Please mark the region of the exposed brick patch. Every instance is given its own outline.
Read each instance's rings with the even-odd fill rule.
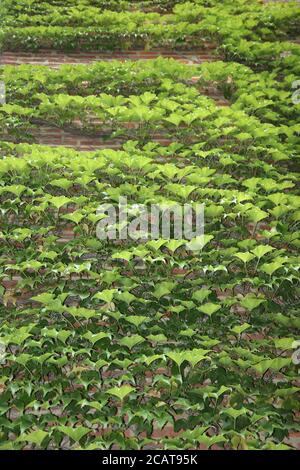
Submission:
[[[209,44],[205,49],[190,51],[172,51],[164,49],[157,49],[150,51],[141,50],[104,52],[78,52],[70,53],[51,50],[45,50],[41,52],[3,52],[0,58],[0,65],[19,65],[23,64],[42,65],[57,67],[63,64],[86,64],[98,61],[107,61],[118,60],[122,61],[129,60],[150,60],[158,57],[173,58],[180,61],[181,63],[190,64],[201,63],[207,61],[211,61],[219,59],[214,50]]]
[[[33,138],[34,143],[42,145],[53,146],[51,147],[63,146],[68,148],[72,148],[83,151],[91,151],[105,149],[105,148],[120,149],[128,137],[125,134],[123,138],[108,138],[105,133],[94,136],[90,136],[82,133],[80,119],[73,123],[77,125],[78,129],[73,131],[50,126],[42,125],[31,130],[30,134]],[[206,88],[200,91],[214,100],[218,106],[229,106],[230,102],[225,99],[218,91],[218,90],[212,87],[213,88]],[[158,132],[152,135],[152,140],[161,144],[162,145],[168,145],[173,141],[163,133]],[[123,123],[124,128],[129,130],[136,128],[135,123],[130,122],[126,123]],[[102,123],[97,119],[91,117],[91,122],[96,125]],[[11,140],[8,135],[4,135],[5,140]],[[191,84],[195,84],[197,77],[195,77],[195,80],[191,80]],[[28,142],[28,138],[26,138],[21,142]]]
[[[32,133],[35,138],[36,143],[44,145],[54,146],[61,146],[78,149],[78,150],[89,151],[108,148],[113,148],[118,149],[122,147],[126,138],[122,139],[108,139],[101,135],[97,136],[88,136],[70,132],[63,129],[59,129],[50,127],[40,127],[39,129],[35,129]],[[152,141],[158,142],[162,145],[168,145],[171,143],[171,139],[167,138],[162,134],[154,134]]]
[[[109,139],[103,135],[93,136],[83,135],[79,133],[68,131],[54,127],[40,126],[39,128],[33,129],[30,133],[33,138],[33,143],[55,147],[62,146],[68,148],[72,148],[83,151],[91,151],[109,148],[116,149],[120,149],[124,143],[126,136],[122,139]],[[153,135],[152,140],[161,144],[162,145],[168,145],[173,141],[163,134],[157,133]],[[28,143],[28,138],[23,140],[18,140],[19,143]],[[6,136],[4,140],[8,141],[13,140]]]
[[[285,440],[284,442],[288,445],[289,445],[295,449],[300,450],[300,432],[291,432]]]

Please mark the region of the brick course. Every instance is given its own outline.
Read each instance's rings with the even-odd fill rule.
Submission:
[[[129,60],[146,60],[153,59],[158,57],[173,58],[185,64],[195,64],[219,59],[214,50],[213,45],[208,44],[206,49],[190,51],[172,51],[164,49],[157,49],[149,51],[140,50],[104,52],[75,52],[70,53],[51,50],[45,50],[41,52],[3,52],[0,58],[0,65],[19,65],[23,64],[42,65],[57,67],[63,64],[86,64],[98,61],[109,61],[118,60],[122,61]]]

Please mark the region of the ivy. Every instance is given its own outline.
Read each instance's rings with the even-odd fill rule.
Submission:
[[[294,38],[300,10],[294,5],[264,5],[258,1],[241,0],[234,2],[157,0],[109,2],[105,0],[64,1],[1,1],[3,23],[0,35],[3,50],[34,50],[46,47],[61,49],[106,49],[161,46],[188,49],[212,41],[223,55],[223,60],[186,66],[170,59],[130,62],[101,62],[84,66],[68,64],[55,70],[37,66],[1,66],[0,73],[6,89],[6,104],[0,105],[0,222],[0,449],[145,449],[150,445],[164,449],[292,449],[288,435],[299,430],[299,234],[299,106],[292,103],[293,83],[299,76],[299,47],[289,41]],[[101,203],[114,204],[122,195],[127,197],[130,224],[139,203],[168,209],[175,204],[205,204],[205,234],[191,239],[146,239],[98,240],[95,226],[103,216],[96,211]],[[85,152],[63,147],[35,145],[30,132],[46,124],[83,135],[103,136],[123,141],[122,148]],[[211,89],[220,91],[229,101],[225,108],[209,96]],[[163,146],[155,138],[159,134],[170,141]]]

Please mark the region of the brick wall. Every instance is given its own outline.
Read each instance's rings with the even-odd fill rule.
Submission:
[[[153,59],[158,57],[173,58],[183,63],[188,64],[200,63],[207,61],[211,61],[219,59],[214,50],[214,45],[207,44],[206,48],[200,50],[188,51],[173,51],[162,49],[157,49],[149,51],[137,50],[115,52],[77,52],[67,53],[50,50],[45,50],[41,52],[32,53],[20,52],[3,52],[0,58],[0,65],[19,65],[23,64],[44,65],[54,67],[64,64],[87,64],[96,61],[107,61],[118,60],[122,61],[129,60],[146,60]]]
[[[172,58],[186,64],[195,64],[207,61],[211,61],[221,59],[216,54],[212,44],[207,44],[207,48],[196,51],[172,51],[160,49],[150,51],[134,50],[126,52],[106,52],[102,53],[96,52],[89,52],[67,53],[50,50],[36,53],[13,52],[4,52],[0,58],[0,65],[17,65],[26,64],[41,65],[56,68],[63,64],[87,64],[95,61],[130,60],[149,60],[160,57]],[[48,126],[40,126],[32,131],[34,142],[39,144],[53,146],[63,146],[79,150],[88,151],[109,148],[120,148],[124,142],[124,139],[105,139],[104,136],[90,137],[78,132],[74,133],[66,130]],[[206,88],[202,93],[215,100],[217,105],[224,106],[229,104],[219,92],[213,88]],[[170,144],[170,140],[158,134],[152,139],[164,145]],[[197,76],[191,83],[197,80]]]
[[[216,53],[215,48],[215,44],[207,43],[203,49],[188,51],[172,51],[164,49],[156,49],[149,51],[140,50],[105,52],[71,52],[67,53],[51,50],[44,50],[40,52],[3,52],[0,56],[0,65],[19,65],[23,64],[42,65],[56,68],[63,64],[88,64],[96,61],[129,60],[150,60],[158,57],[173,58],[188,65],[217,60],[221,59]],[[33,131],[33,135],[35,143],[53,146],[64,146],[78,149],[79,150],[94,150],[106,148],[119,148],[122,144],[122,140],[118,139],[106,140],[103,136],[91,137],[52,127],[42,126]],[[213,98],[219,106],[225,106],[229,104],[215,89],[203,90],[203,93]],[[157,135],[153,139],[163,144],[168,144],[169,140],[164,138],[162,135]],[[278,1],[285,2],[291,0],[272,0],[278,3]],[[271,0],[263,0],[266,4]],[[300,40],[294,42],[300,43]]]

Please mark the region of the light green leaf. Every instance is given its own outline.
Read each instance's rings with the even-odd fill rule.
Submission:
[[[213,235],[200,235],[202,236],[198,236],[192,239],[190,242],[186,243],[186,248],[189,250],[194,251],[198,251],[202,250],[205,246],[207,244],[214,238]]]
[[[83,337],[89,340],[93,345],[97,342],[104,338],[111,338],[111,336],[109,333],[101,332],[97,334],[93,334],[89,331],[83,335]]]
[[[260,298],[255,295],[250,293],[251,294],[247,294],[240,303],[242,307],[246,308],[246,309],[251,311],[253,310],[266,301],[264,298]]]
[[[125,318],[123,319],[134,325],[137,327],[138,327],[143,323],[150,320],[149,318],[145,316],[136,315],[133,315],[129,316],[123,317]]]
[[[207,315],[211,316],[219,310],[220,310],[221,306],[217,304],[211,303],[210,302],[205,304],[197,308],[198,310]]]
[[[261,258],[266,254],[274,250],[275,249],[271,246],[267,245],[260,245],[253,249],[252,252],[256,257],[260,259]]]
[[[81,441],[79,440],[91,431],[91,430],[85,427],[81,426],[73,428],[70,426],[66,426],[62,425],[57,427],[57,429],[61,431],[64,434],[71,438],[73,441],[77,442]]]
[[[22,434],[22,435],[18,437],[17,441],[22,442],[27,442],[35,444],[39,446],[41,446],[43,440],[50,434],[42,430],[35,430],[37,431],[33,431],[27,434]]]
[[[243,263],[247,263],[249,262],[255,257],[254,254],[253,254],[249,252],[238,252],[240,253],[235,253],[234,256],[239,258],[239,259],[243,261]]]
[[[129,348],[130,349],[131,349],[138,344],[145,341],[145,340],[142,336],[138,335],[131,335],[133,336],[129,336],[122,338],[118,343]]]
[[[242,325],[238,325],[232,328],[231,331],[232,331],[237,334],[240,335],[245,331],[251,327],[251,325],[247,323],[243,323]]]
[[[159,299],[164,296],[171,293],[171,292],[174,288],[176,284],[175,282],[171,282],[165,281],[166,282],[162,282],[156,287],[154,292],[153,293],[154,296],[158,299]]]
[[[111,388],[105,392],[116,397],[123,401],[125,397],[134,391],[135,391],[135,388],[129,385],[123,385],[119,387],[115,387]]]
[[[96,293],[92,298],[95,299],[103,300],[104,302],[108,303],[112,302],[115,292],[117,292],[117,289],[106,289],[104,290]]]

